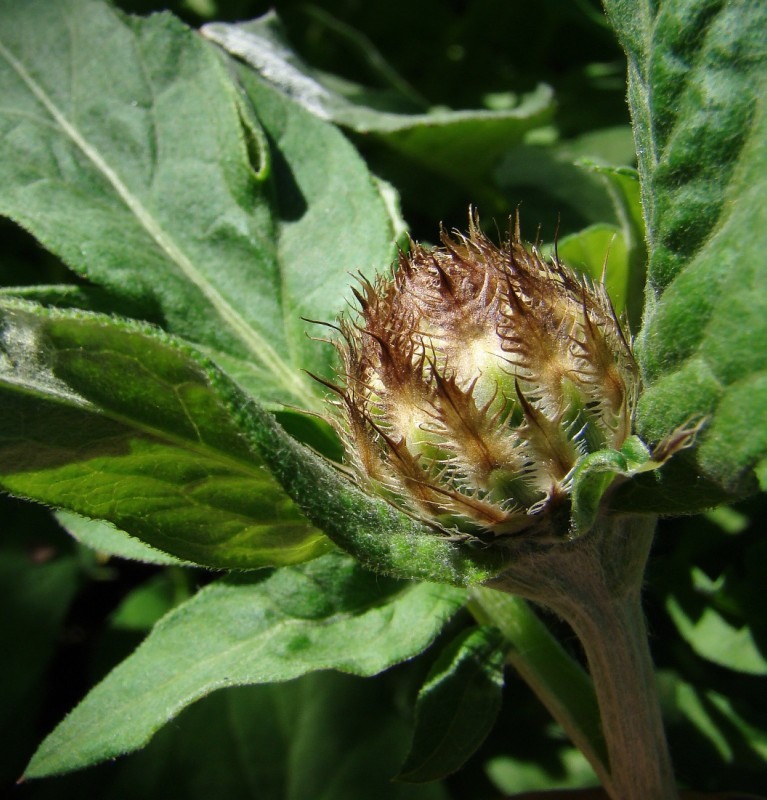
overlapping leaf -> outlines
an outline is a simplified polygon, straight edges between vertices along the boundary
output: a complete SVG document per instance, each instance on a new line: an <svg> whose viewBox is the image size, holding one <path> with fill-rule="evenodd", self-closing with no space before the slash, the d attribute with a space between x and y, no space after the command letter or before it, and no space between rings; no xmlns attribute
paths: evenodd
<svg viewBox="0 0 767 800"><path fill-rule="evenodd" d="M57 511L55 516L60 525L78 542L104 556L114 556L140 562L162 565L189 565L189 563L160 550L155 549L141 540L118 529L114 525L101 520L82 517L67 511Z"/></svg>
<svg viewBox="0 0 767 800"><path fill-rule="evenodd" d="M46 312L18 301L3 304L0 356L0 393L4 402L0 420L0 482L8 491L89 517L107 520L158 549L212 567L251 567L299 561L325 551L330 543L308 522L271 477L256 454L249 450L215 392L203 360L194 361L192 349L139 325L79 312Z"/></svg>
<svg viewBox="0 0 767 800"><path fill-rule="evenodd" d="M553 111L553 95L549 87L541 86L509 111L474 110L458 111L441 109L413 111L412 101L397 101L335 77L330 79L303 62L287 44L280 22L273 12L247 23L231 24L214 23L204 26L203 34L252 67L271 84L322 119L328 119L356 133L374 135L388 145L434 170L466 182L481 180L507 149L521 140L526 132L547 122Z"/></svg>

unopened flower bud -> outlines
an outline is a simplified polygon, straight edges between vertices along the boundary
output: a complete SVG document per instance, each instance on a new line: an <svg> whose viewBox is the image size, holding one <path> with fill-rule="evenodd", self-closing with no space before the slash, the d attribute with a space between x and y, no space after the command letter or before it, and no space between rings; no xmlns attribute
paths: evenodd
<svg viewBox="0 0 767 800"><path fill-rule="evenodd" d="M626 332L603 287L575 274L555 258L547 259L521 243L518 220L500 249L487 239L472 217L468 235L441 233L441 247L430 250L413 243L409 254L401 254L394 276L362 281L356 295L360 308L359 319L340 321L341 385L333 387L339 397L346 450L361 483L398 505L445 528L476 534L513 534L545 522L567 503L571 476L581 457L599 449L618 449L630 434L638 377Z"/></svg>

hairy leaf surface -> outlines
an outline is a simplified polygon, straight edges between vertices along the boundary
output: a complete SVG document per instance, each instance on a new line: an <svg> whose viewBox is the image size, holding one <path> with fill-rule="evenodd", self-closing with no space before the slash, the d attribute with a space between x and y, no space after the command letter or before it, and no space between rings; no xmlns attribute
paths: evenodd
<svg viewBox="0 0 767 800"><path fill-rule="evenodd" d="M201 590L196 596L164 617L140 648L99 684L44 742L27 769L28 778L73 770L135 749L146 743L155 731L187 705L221 687L284 681L318 670L333 669L367 677L418 654L430 644L448 618L464 603L466 593L454 588L423 583L403 583L371 574L346 556L329 555L299 567L283 568L268 576L226 578Z"/></svg>
<svg viewBox="0 0 767 800"><path fill-rule="evenodd" d="M767 460L767 348L767 270L764 259L767 213L767 116L764 102L767 59L767 8L761 3L671 0L655 4L607 0L606 7L629 58L629 97L634 120L650 253L647 305L638 351L646 387L639 406L638 433L655 443L689 420L708 420L693 459L671 469L677 503L693 511L714 504L725 491L739 494L757 487L752 471ZM705 479L697 483L694 472L702 472Z"/></svg>
<svg viewBox="0 0 767 800"><path fill-rule="evenodd" d="M272 478L257 455L248 448L210 383L215 370L188 347L151 328L82 312L44 311L19 301L3 303L0 339L0 393L4 402L0 420L0 469L2 485L8 491L89 517L106 520L160 550L200 564L215 567L251 567L299 561L328 550L329 541L309 523Z"/></svg>
<svg viewBox="0 0 767 800"><path fill-rule="evenodd" d="M2 0L0 11L0 211L18 222L76 271L142 310L141 317L161 321L165 328L209 349L261 399L313 408L317 403L317 388L300 369L323 370L330 354L308 343L302 318L332 319L344 305L349 271L386 265L392 257L393 226L384 202L359 156L338 132L275 91L263 90L256 110L242 97L215 49L168 13L144 19L125 17L97 0L34 1L21 4Z"/></svg>
<svg viewBox="0 0 767 800"><path fill-rule="evenodd" d="M389 146L434 170L464 181L476 181L486 175L499 158L510 146L521 141L526 132L547 122L553 110L553 94L549 87L541 85L514 108L507 111L476 110L412 109L412 101L392 102L392 98L338 78L330 79L303 62L290 47L278 18L272 12L246 23L230 24L216 23L203 26L203 35L252 67L267 81L320 118L330 120L356 133L374 135Z"/></svg>
<svg viewBox="0 0 767 800"><path fill-rule="evenodd" d="M189 563L152 547L141 540L118 529L113 525L101 520L82 517L67 511L56 511L55 516L57 521L75 540L104 556L114 556L131 560L160 565L189 565Z"/></svg>

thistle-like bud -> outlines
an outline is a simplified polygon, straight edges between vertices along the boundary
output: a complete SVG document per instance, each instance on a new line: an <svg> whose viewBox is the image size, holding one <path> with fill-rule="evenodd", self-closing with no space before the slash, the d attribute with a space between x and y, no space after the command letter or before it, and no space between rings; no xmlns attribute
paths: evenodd
<svg viewBox="0 0 767 800"><path fill-rule="evenodd" d="M614 312L603 286L576 275L555 257L547 260L521 242L518 218L501 248L489 242L472 216L468 235L441 233L441 247L429 250L413 242L409 254L401 254L394 275L363 282L355 292L360 308L359 319L340 321L341 386L335 386L343 419L341 427L349 458L361 483L405 509L448 529L475 534L512 534L546 523L567 504L572 473L582 456L599 449L618 449L630 434L638 377L625 328Z"/></svg>

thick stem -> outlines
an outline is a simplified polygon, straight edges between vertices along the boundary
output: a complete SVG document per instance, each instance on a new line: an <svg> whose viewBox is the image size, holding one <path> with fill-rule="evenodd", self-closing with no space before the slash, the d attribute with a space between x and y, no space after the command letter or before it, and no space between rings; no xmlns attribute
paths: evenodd
<svg viewBox="0 0 767 800"><path fill-rule="evenodd" d="M614 800L674 800L678 797L664 733L640 599L642 578L654 531L654 519L634 516L602 518L588 535L572 542L517 553L511 567L491 584L495 588L526 597L551 608L573 628L583 646L596 693L609 761L610 781L606 788Z"/></svg>
<svg viewBox="0 0 767 800"><path fill-rule="evenodd" d="M584 646L597 697L608 754L614 797L621 800L672 800L678 796L664 732L642 610L637 595L615 600L605 599L583 614L574 615L568 620Z"/></svg>

